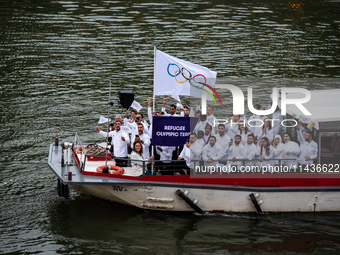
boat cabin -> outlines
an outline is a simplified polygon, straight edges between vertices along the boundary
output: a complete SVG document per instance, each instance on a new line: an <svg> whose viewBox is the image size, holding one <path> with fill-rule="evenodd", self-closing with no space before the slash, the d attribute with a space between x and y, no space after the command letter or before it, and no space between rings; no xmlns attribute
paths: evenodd
<svg viewBox="0 0 340 255"><path fill-rule="evenodd" d="M313 139L317 142L319 146L317 164L340 164L340 89L333 89L331 90L318 90L310 91L311 95L311 99L302 105L313 115L309 116L303 116L300 110L294 105L287 105L287 119L294 119L298 121L302 118L308 118L309 122L308 126L313 133ZM295 94L289 94L289 98L301 98L301 94ZM293 135L296 132L293 132L294 126L290 130Z"/></svg>

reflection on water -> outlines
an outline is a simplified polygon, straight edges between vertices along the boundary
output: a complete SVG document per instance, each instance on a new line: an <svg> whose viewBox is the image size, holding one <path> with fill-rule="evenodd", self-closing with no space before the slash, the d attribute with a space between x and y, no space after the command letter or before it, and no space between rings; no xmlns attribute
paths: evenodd
<svg viewBox="0 0 340 255"><path fill-rule="evenodd" d="M72 141L75 130L86 130L94 128L100 116L107 114L108 84L112 81L112 101L117 102L117 91L123 89L135 89L136 100L144 106L142 113L146 114L146 99L152 96L153 76L153 45L171 55L206 66L218 73L217 83L230 83L241 87L245 93L246 86L253 86L255 100L268 100L268 88L282 84L282 78L291 78L303 87L310 89L323 89L340 87L334 80L340 76L339 45L340 6L337 1L280 0L276 1L153 1L114 1L78 0L22 1L2 0L0 8L0 107L1 111L0 134L0 248L0 253L64 253L106 254L115 252L123 254L152 253L259 253L267 252L284 253L321 253L339 251L338 230L339 214L327 214L307 215L303 214L275 215L237 215L201 216L190 214L174 214L143 211L73 194L70 201L56 201L56 178L47 168L47 148L56 135L65 141ZM305 82L307 78L312 80L323 78L322 82ZM156 107L160 107L162 99L157 97ZM229 93L221 92L224 98L228 99ZM184 97L183 102L188 104L188 99Z"/></svg>
<svg viewBox="0 0 340 255"><path fill-rule="evenodd" d="M134 253L138 254L187 252L194 253L216 252L222 250L236 251L249 253L256 252L273 252L277 253L296 252L308 253L326 251L330 249L340 251L340 242L338 238L340 224L327 221L340 222L339 214L332 213L327 215L317 214L267 214L263 215L249 214L215 214L197 215L190 213L173 213L146 211L137 209L100 200L81 197L77 197L75 200L52 204L49 210L52 231L56 238L57 242L67 246L74 242L78 243L71 246L67 252L77 252L82 246L85 239L89 243L92 251L100 247L106 249L111 246L111 250L126 254ZM299 224L299 231L296 230L295 224Z"/></svg>

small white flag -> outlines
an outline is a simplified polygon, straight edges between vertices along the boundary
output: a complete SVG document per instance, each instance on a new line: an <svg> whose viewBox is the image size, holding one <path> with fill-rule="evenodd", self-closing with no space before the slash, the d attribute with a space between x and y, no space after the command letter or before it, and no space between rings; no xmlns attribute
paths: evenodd
<svg viewBox="0 0 340 255"><path fill-rule="evenodd" d="M180 108L184 110L184 108L182 104L181 103L177 103L176 105L179 109Z"/></svg>
<svg viewBox="0 0 340 255"><path fill-rule="evenodd" d="M177 95L173 95L175 96L170 96L179 102L181 102L179 96Z"/></svg>
<svg viewBox="0 0 340 255"><path fill-rule="evenodd" d="M110 121L111 121L111 120L102 116L101 116L98 122L98 124L101 124L106 123Z"/></svg>
<svg viewBox="0 0 340 255"><path fill-rule="evenodd" d="M130 127L126 126L122 126L119 128L123 131L121 132L127 133L131 133L131 131Z"/></svg>
<svg viewBox="0 0 340 255"><path fill-rule="evenodd" d="M131 105L130 107L137 110L138 113L141 109L142 108L143 108L138 102L134 100Z"/></svg>
<svg viewBox="0 0 340 255"><path fill-rule="evenodd" d="M310 122L310 118L309 118L304 115L300 115L299 121L303 123L308 124Z"/></svg>

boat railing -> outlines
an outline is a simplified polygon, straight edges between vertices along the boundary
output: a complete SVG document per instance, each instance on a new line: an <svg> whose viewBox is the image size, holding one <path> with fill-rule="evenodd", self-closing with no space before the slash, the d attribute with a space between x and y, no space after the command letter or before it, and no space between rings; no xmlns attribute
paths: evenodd
<svg viewBox="0 0 340 255"><path fill-rule="evenodd" d="M130 162L131 166L134 167L142 166L143 171L143 175L164 175L176 173L181 174L190 174L186 172L188 171L183 171L182 167L183 168L186 168L186 162L183 160L142 160L128 159L128 162ZM117 159L121 160L124 158L114 158Z"/></svg>
<svg viewBox="0 0 340 255"><path fill-rule="evenodd" d="M140 160L127 158L117 157L106 157L104 156L87 154L83 149L80 159L79 166L80 171L84 171L86 162L90 158L98 158L110 160L112 159L119 162L119 166L124 168L128 167L132 168L132 174L135 172L141 172L141 175L159 175L188 174L195 174L195 169L203 167L207 164L202 160L191 160L190 168L189 166L188 168L185 160ZM258 159L246 160L248 159L238 159L233 162L230 161L231 165L248 166L261 168L261 164L268 165L268 161L270 163L277 162L272 166L279 166L283 165L281 161L296 161L296 159L281 159L266 159L262 161ZM220 165L226 165L229 163L223 162L222 164L216 161L216 164ZM235 162L242 162L240 164ZM106 163L109 165L111 163Z"/></svg>
<svg viewBox="0 0 340 255"><path fill-rule="evenodd" d="M97 132L93 130L89 130L87 131L82 131L76 132L72 149L76 163L80 171L84 171L86 164L89 159L96 160L108 161L113 159L122 162L121 167L131 167L136 170L137 168L141 168L142 175L171 174L177 173L180 174L186 174L197 167L201 167L205 165L205 162L202 160L191 160L190 167L191 168L187 167L185 160L138 160L134 159L117 157L112 156L107 148L107 153L99 155L94 155L86 151L86 148L89 144L82 143L79 137L79 134L84 134ZM283 162L295 161L298 159L286 159L279 158L275 159L264 159L261 163L259 159L236 159L235 162L241 162L241 164L237 163L231 163L237 164L241 166L254 165L258 166L267 164L271 163L277 166L281 166ZM216 162L217 164L222 165L230 164L231 160L221 162L223 161ZM77 154L80 154L78 159Z"/></svg>
<svg viewBox="0 0 340 255"><path fill-rule="evenodd" d="M185 174L191 174L195 173L196 167L201 167L205 166L205 162L202 160L191 160L190 166L189 168L184 160L140 160L121 158L114 158L123 161L127 161L126 166L131 166L137 168L142 168L143 175L162 175ZM261 162L259 159L254 159L250 160L244 159L238 159L234 161L241 162L241 166L247 166L254 167L258 167L261 171L261 164L268 165L268 161L271 163L277 161L273 166L281 166L283 161L287 162L292 161L296 161L296 159L283 159L277 158L279 159L266 159ZM226 165L225 163L221 164L216 162L217 165ZM285 165L290 165L286 163Z"/></svg>
<svg viewBox="0 0 340 255"><path fill-rule="evenodd" d="M296 169L297 167L296 162L297 164L297 159L290 159L274 158L261 160L257 158L258 159L240 159L230 160L208 163L202 160L191 160L191 166L196 174L197 170L203 167L211 167L220 168L224 166L229 169L228 172L230 172L230 169L234 167L238 173L261 172L270 170L271 169L281 169L281 172L289 171L289 173L291 169ZM243 169L243 172L238 170ZM270 165L270 169L269 168Z"/></svg>
<svg viewBox="0 0 340 255"><path fill-rule="evenodd" d="M222 161L218 161L219 164L233 164L233 162L242 162L242 165L245 166L247 162L250 163L256 163L254 162L261 164L261 163L265 164L267 162L271 162L271 163L275 162L274 165L283 165L282 161L296 161L299 159L291 159L275 158L265 159L260 161L259 157L254 159L236 159L234 160L230 159ZM191 162L195 162L196 165L198 163L196 162L203 163L204 163L204 160L200 159L201 160L191 160Z"/></svg>
<svg viewBox="0 0 340 255"><path fill-rule="evenodd" d="M75 160L78 167L81 172L85 170L85 167L88 159L92 159L111 160L111 155L108 149L106 147L105 149L105 153L98 155L99 154L88 153L86 149L90 146L99 146L96 144L88 144L82 143L79 137L79 134L84 134L97 132L94 130L88 130L86 131L80 131L76 132L73 144L72 145L72 151L74 155ZM77 154L80 154L80 157L78 158Z"/></svg>

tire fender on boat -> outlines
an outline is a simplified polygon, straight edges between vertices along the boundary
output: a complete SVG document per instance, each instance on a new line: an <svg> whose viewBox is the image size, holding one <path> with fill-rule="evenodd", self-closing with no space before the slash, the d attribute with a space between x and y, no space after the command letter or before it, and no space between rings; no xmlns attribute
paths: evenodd
<svg viewBox="0 0 340 255"><path fill-rule="evenodd" d="M108 166L109 170L109 174L118 175L120 175L124 173L124 169L122 167L110 165ZM104 166L101 166L96 169L97 174L98 173L102 173L104 168L105 168L105 164Z"/></svg>

